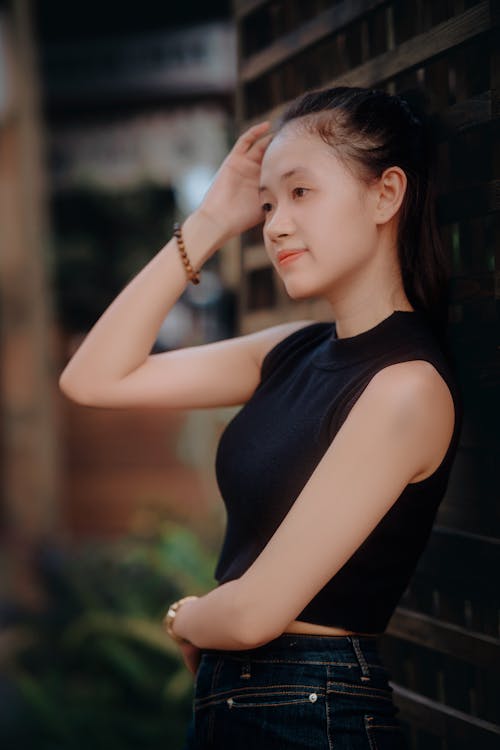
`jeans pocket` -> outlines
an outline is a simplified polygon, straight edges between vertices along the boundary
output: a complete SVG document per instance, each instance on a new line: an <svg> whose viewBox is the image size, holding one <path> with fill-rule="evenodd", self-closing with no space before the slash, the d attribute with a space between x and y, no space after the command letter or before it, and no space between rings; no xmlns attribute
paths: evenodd
<svg viewBox="0 0 500 750"><path fill-rule="evenodd" d="M226 704L228 708L233 709L264 707L275 707L301 704L310 706L324 701L325 695L325 686L309 684L303 685L292 683L288 684L278 683L277 684L259 685L255 684L247 687L231 687L227 689L220 688L205 695L194 699L194 711L220 703Z"/></svg>
<svg viewBox="0 0 500 750"><path fill-rule="evenodd" d="M407 750L407 746L404 734L400 724L395 716L390 716L378 715L372 712L364 715L364 724L370 750Z"/></svg>
<svg viewBox="0 0 500 750"><path fill-rule="evenodd" d="M193 705L196 735L204 740L206 747L221 748L237 748L241 750L280 750L292 746L297 749L326 748L327 744L326 683L316 671L316 675L295 674L300 670L289 665L269 664L246 664L225 659L221 668L210 680L202 681L207 690L199 689Z"/></svg>
<svg viewBox="0 0 500 750"><path fill-rule="evenodd" d="M225 699L228 706L233 709L239 709L264 707L275 708L283 706L313 705L319 702L324 702L324 689L318 686L289 684L291 685L281 685L267 686L258 688L236 689L232 690L230 695Z"/></svg>
<svg viewBox="0 0 500 750"><path fill-rule="evenodd" d="M286 706L301 704L308 706L324 702L326 691L324 676L318 674L317 669L312 668L308 670L307 665L296 665L277 663L252 662L247 664L244 660L227 658L220 661L217 666L198 682L194 703L195 710L217 703L222 703L231 708Z"/></svg>

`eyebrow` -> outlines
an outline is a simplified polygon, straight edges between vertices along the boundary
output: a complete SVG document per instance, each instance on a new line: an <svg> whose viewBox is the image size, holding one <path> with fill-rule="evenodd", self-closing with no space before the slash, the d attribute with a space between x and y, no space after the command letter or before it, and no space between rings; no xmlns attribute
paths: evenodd
<svg viewBox="0 0 500 750"><path fill-rule="evenodd" d="M297 173L303 173L310 174L310 170L305 167L298 166L282 174L280 178L280 182L281 182ZM268 188L262 184L258 189L259 193L266 191Z"/></svg>

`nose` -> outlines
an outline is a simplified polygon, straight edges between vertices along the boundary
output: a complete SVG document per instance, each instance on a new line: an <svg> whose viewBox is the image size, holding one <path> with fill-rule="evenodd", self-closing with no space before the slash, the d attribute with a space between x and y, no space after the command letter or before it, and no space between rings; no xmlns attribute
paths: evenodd
<svg viewBox="0 0 500 750"><path fill-rule="evenodd" d="M282 208L276 207L271 217L269 218L264 227L264 232L272 242L276 242L292 234L294 230L294 226L290 215Z"/></svg>

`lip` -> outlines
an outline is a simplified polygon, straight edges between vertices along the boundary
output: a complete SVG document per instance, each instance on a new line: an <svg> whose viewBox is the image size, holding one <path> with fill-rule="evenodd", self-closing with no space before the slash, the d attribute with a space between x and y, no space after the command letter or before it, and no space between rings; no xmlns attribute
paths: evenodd
<svg viewBox="0 0 500 750"><path fill-rule="evenodd" d="M277 253L277 260L280 265L285 263L290 262L300 256L307 252L307 249L303 249L299 250L282 250Z"/></svg>

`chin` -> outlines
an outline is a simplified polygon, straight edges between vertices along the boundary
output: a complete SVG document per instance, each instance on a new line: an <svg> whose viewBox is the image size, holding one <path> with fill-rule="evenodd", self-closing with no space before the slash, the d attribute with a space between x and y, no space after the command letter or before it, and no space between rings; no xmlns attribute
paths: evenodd
<svg viewBox="0 0 500 750"><path fill-rule="evenodd" d="M310 287L312 286L307 284L294 282L296 283L290 283L285 285L285 289L289 297L294 300L305 300L318 297L320 293L319 289Z"/></svg>

